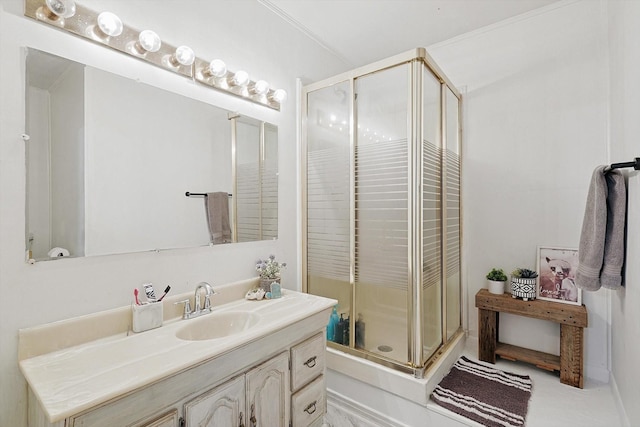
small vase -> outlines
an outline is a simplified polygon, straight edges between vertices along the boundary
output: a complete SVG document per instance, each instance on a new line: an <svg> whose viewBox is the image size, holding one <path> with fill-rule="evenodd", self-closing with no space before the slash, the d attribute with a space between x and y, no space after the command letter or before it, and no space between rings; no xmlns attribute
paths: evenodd
<svg viewBox="0 0 640 427"><path fill-rule="evenodd" d="M281 278L280 277L271 279L267 278L260 278L260 282L259 284L260 288L264 290L266 294L266 292L271 292L271 284L275 282L279 284L281 283Z"/></svg>
<svg viewBox="0 0 640 427"><path fill-rule="evenodd" d="M487 280L489 292L493 294L503 294L505 291L505 281L499 281Z"/></svg>

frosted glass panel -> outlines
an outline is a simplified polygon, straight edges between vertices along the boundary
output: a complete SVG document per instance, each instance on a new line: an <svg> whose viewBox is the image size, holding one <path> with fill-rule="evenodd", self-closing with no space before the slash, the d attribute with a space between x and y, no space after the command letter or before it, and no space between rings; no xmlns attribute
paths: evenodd
<svg viewBox="0 0 640 427"><path fill-rule="evenodd" d="M253 241L260 236L260 205L258 196L260 192L259 179L259 167L258 162L260 155L259 149L260 133L260 122L253 122L237 121L236 126L237 139L236 150L236 193L232 196L236 198L237 212L237 242Z"/></svg>
<svg viewBox="0 0 640 427"><path fill-rule="evenodd" d="M339 303L338 311L348 317L352 306L352 292L350 283L350 166L352 158L349 135L349 101L352 97L349 82L344 82L309 93L307 109L307 286L309 293L337 299Z"/></svg>
<svg viewBox="0 0 640 427"><path fill-rule="evenodd" d="M460 274L460 166L459 129L459 102L457 98L448 88L446 94L446 147L445 154L446 176L446 298L447 315L446 319L447 339L453 336L460 326L461 321L460 306L461 279Z"/></svg>
<svg viewBox="0 0 640 427"><path fill-rule="evenodd" d="M236 122L236 191L235 198L237 209L237 242L243 242L259 240L271 240L277 238L277 201L278 191L277 130L275 126L251 119L243 117Z"/></svg>
<svg viewBox="0 0 640 427"><path fill-rule="evenodd" d="M409 162L407 141L409 66L405 64L356 79L357 107L357 135L355 153L355 276L357 314L366 325L364 337L356 336L356 345L401 362L408 362L407 316L408 294L408 186Z"/></svg>
<svg viewBox="0 0 640 427"><path fill-rule="evenodd" d="M423 255L422 266L423 280L422 284L423 292L423 360L427 359L434 354L442 342L442 311L441 306L442 278L441 187L441 140L440 129L441 105L441 83L427 70L423 68L423 132L422 151L423 185L422 189L423 209L422 227L423 231Z"/></svg>
<svg viewBox="0 0 640 427"><path fill-rule="evenodd" d="M268 123L264 123L263 133L264 133L263 157L261 175L261 217L262 233L259 239L266 240L275 240L278 236L278 135L278 131L277 127Z"/></svg>

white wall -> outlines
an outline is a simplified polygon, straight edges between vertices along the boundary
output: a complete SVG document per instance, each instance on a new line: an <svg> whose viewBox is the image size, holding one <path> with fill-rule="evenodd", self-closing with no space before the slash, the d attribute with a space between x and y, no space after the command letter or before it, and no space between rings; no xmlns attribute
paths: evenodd
<svg viewBox="0 0 640 427"><path fill-rule="evenodd" d="M284 273L283 283L286 288L298 288L297 251L297 158L295 111L296 76L313 81L344 71L345 65L300 34L255 1L164 1L154 6L151 14L148 9L149 2L95 1L82 2L97 10L100 5L121 15L129 23L138 27L151 26L173 44L188 43L205 58L222 57L234 71L241 67L283 89L291 95L280 113L194 84L181 77L23 17L21 0L3 0L0 4L0 178L0 335L0 426L26 427L26 385L17 367L17 330L21 328L129 304L133 287L148 280L163 285L170 283L176 293L191 291L195 283L204 280L217 284L255 276L254 261L271 253L291 265ZM160 86L278 125L280 146L279 240L147 253L66 259L29 265L24 262L25 240L25 148L21 137L25 124L24 46L29 46L151 84Z"/></svg>
<svg viewBox="0 0 640 427"><path fill-rule="evenodd" d="M484 275L494 266L509 272L518 267L536 268L536 246L541 245L577 248L591 172L597 165L607 163L608 93L606 16L599 1L567 1L494 25L435 46L428 50L456 86L467 90L463 106L463 262L467 294L468 326L472 335L478 335L475 293L485 285ZM585 372L588 377L608 381L608 303L606 291L584 294L582 299L589 311L589 325L585 333ZM500 340L559 355L559 329L557 324L501 314Z"/></svg>
<svg viewBox="0 0 640 427"><path fill-rule="evenodd" d="M628 420L640 421L640 389L638 385L640 381L637 365L640 358L640 266L640 200L640 173L629 169L628 190L627 246L625 277L626 288L611 294L612 328L611 364L614 382L617 385ZM640 57L638 53L638 40L640 40L640 1L615 1L608 2L609 14L610 81L611 101L611 159L617 162L626 162L640 156L640 79Z"/></svg>

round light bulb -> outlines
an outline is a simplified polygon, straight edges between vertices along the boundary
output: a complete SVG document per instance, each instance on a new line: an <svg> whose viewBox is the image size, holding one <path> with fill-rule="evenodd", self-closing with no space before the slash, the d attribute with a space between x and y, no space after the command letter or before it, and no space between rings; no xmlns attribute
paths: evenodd
<svg viewBox="0 0 640 427"><path fill-rule="evenodd" d="M74 0L46 0L46 5L49 10L56 16L62 18L70 18L75 14L76 10L76 6Z"/></svg>
<svg viewBox="0 0 640 427"><path fill-rule="evenodd" d="M281 89L276 89L278 90L275 90L271 97L275 102L281 103L285 101L287 97L287 93L285 90Z"/></svg>
<svg viewBox="0 0 640 427"><path fill-rule="evenodd" d="M188 66L192 65L195 59L195 53L190 47L186 46L179 46L176 50L174 55L176 62L184 66Z"/></svg>
<svg viewBox="0 0 640 427"><path fill-rule="evenodd" d="M249 79L248 73L242 70L238 70L234 75L232 79L232 83L235 85L239 86L243 86L248 83Z"/></svg>
<svg viewBox="0 0 640 427"><path fill-rule="evenodd" d="M143 30L139 35L139 43L141 47L145 50L149 52L156 52L160 49L161 45L161 40L159 36L155 32L151 30Z"/></svg>
<svg viewBox="0 0 640 427"><path fill-rule="evenodd" d="M254 89L255 93L259 95L263 95L267 93L269 89L269 83L263 80L259 80L254 84Z"/></svg>
<svg viewBox="0 0 640 427"><path fill-rule="evenodd" d="M223 60L217 59L215 59L210 62L209 67L209 73L213 76L218 78L222 77L227 73L227 69L226 65Z"/></svg>
<svg viewBox="0 0 640 427"><path fill-rule="evenodd" d="M99 14L97 18L97 23L99 28L102 32L108 36L115 37L120 35L123 31L123 24L118 16L110 12L106 11Z"/></svg>

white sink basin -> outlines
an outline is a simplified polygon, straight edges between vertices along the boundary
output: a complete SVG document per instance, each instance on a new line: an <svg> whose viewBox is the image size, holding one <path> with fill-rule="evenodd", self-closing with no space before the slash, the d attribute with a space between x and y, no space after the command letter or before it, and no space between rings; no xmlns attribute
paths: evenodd
<svg viewBox="0 0 640 427"><path fill-rule="evenodd" d="M198 318L185 321L186 325L180 328L176 333L176 337L183 340L192 341L208 340L226 337L240 333L249 329L258 324L260 316L254 313L246 311L227 311L225 312L216 312L204 315Z"/></svg>

